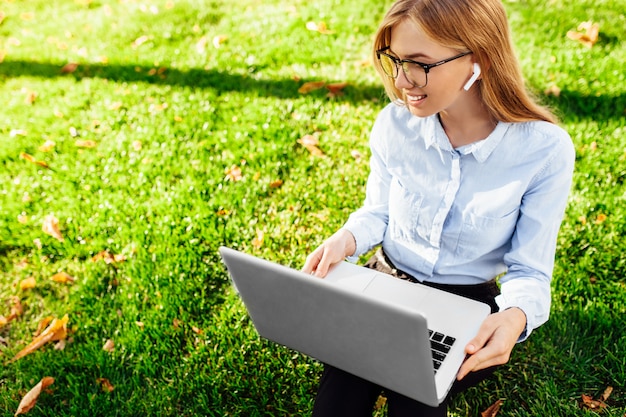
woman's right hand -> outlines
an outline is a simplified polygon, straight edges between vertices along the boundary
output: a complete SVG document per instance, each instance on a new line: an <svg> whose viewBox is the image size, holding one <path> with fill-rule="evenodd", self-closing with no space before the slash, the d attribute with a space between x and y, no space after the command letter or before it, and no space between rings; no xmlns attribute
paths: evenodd
<svg viewBox="0 0 626 417"><path fill-rule="evenodd" d="M309 255L302 270L303 272L314 275L318 277L325 277L330 267L335 264L354 254L356 249L356 244L355 239L352 233L345 229L340 229Z"/></svg>

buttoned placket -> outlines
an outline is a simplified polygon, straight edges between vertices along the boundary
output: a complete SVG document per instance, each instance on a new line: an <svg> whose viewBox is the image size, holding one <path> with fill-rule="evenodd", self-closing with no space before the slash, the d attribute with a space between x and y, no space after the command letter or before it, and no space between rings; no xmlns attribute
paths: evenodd
<svg viewBox="0 0 626 417"><path fill-rule="evenodd" d="M450 158L450 176L440 205L434 217L432 231L430 237L430 243L433 247L440 248L441 244L441 240L444 224L449 214L458 191L460 187L461 177L461 171L460 164L461 154L455 150L451 150L448 154Z"/></svg>

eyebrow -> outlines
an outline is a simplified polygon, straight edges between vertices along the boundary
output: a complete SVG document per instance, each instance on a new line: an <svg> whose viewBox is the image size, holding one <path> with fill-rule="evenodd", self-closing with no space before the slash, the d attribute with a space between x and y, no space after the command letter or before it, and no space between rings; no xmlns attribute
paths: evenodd
<svg viewBox="0 0 626 417"><path fill-rule="evenodd" d="M417 52L419 53L415 53L408 55L404 56L402 59L418 60L419 59L423 58L428 60L432 60L433 58L423 53ZM389 51L393 53L395 56L399 57L399 54L398 54L390 48Z"/></svg>

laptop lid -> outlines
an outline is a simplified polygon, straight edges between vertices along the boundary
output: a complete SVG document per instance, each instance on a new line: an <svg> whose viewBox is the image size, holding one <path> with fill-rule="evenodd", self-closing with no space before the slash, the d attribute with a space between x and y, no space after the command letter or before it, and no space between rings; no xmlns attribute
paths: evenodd
<svg viewBox="0 0 626 417"><path fill-rule="evenodd" d="M489 306L428 287L403 281L370 269L347 263L341 263L331 271L326 279L320 279L290 268L223 247L220 252L235 286L258 332L261 336L429 405L436 406L444 399L465 356L464 346L476 333L481 322L489 314ZM429 338L428 324L439 326L447 334L455 333L456 342L439 370L435 374ZM458 311L456 315L444 311L446 305ZM439 317L427 318L430 313Z"/></svg>

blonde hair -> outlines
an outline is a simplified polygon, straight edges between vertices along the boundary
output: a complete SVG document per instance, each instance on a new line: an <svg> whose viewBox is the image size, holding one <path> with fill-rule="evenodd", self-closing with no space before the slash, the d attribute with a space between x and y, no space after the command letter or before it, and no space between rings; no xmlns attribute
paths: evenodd
<svg viewBox="0 0 626 417"><path fill-rule="evenodd" d="M537 104L526 89L520 67L512 45L506 13L500 0L397 0L386 15L376 34L374 45L374 57L375 67L381 76L387 93L392 102L402 98L402 92L395 87L394 80L385 75L376 56L376 51L390 45L392 28L406 19L418 24L434 41L461 52L472 51L474 60L482 67L482 79L477 85L480 96L492 117L502 122L518 122L540 120L556 123L556 117L546 108Z"/></svg>

